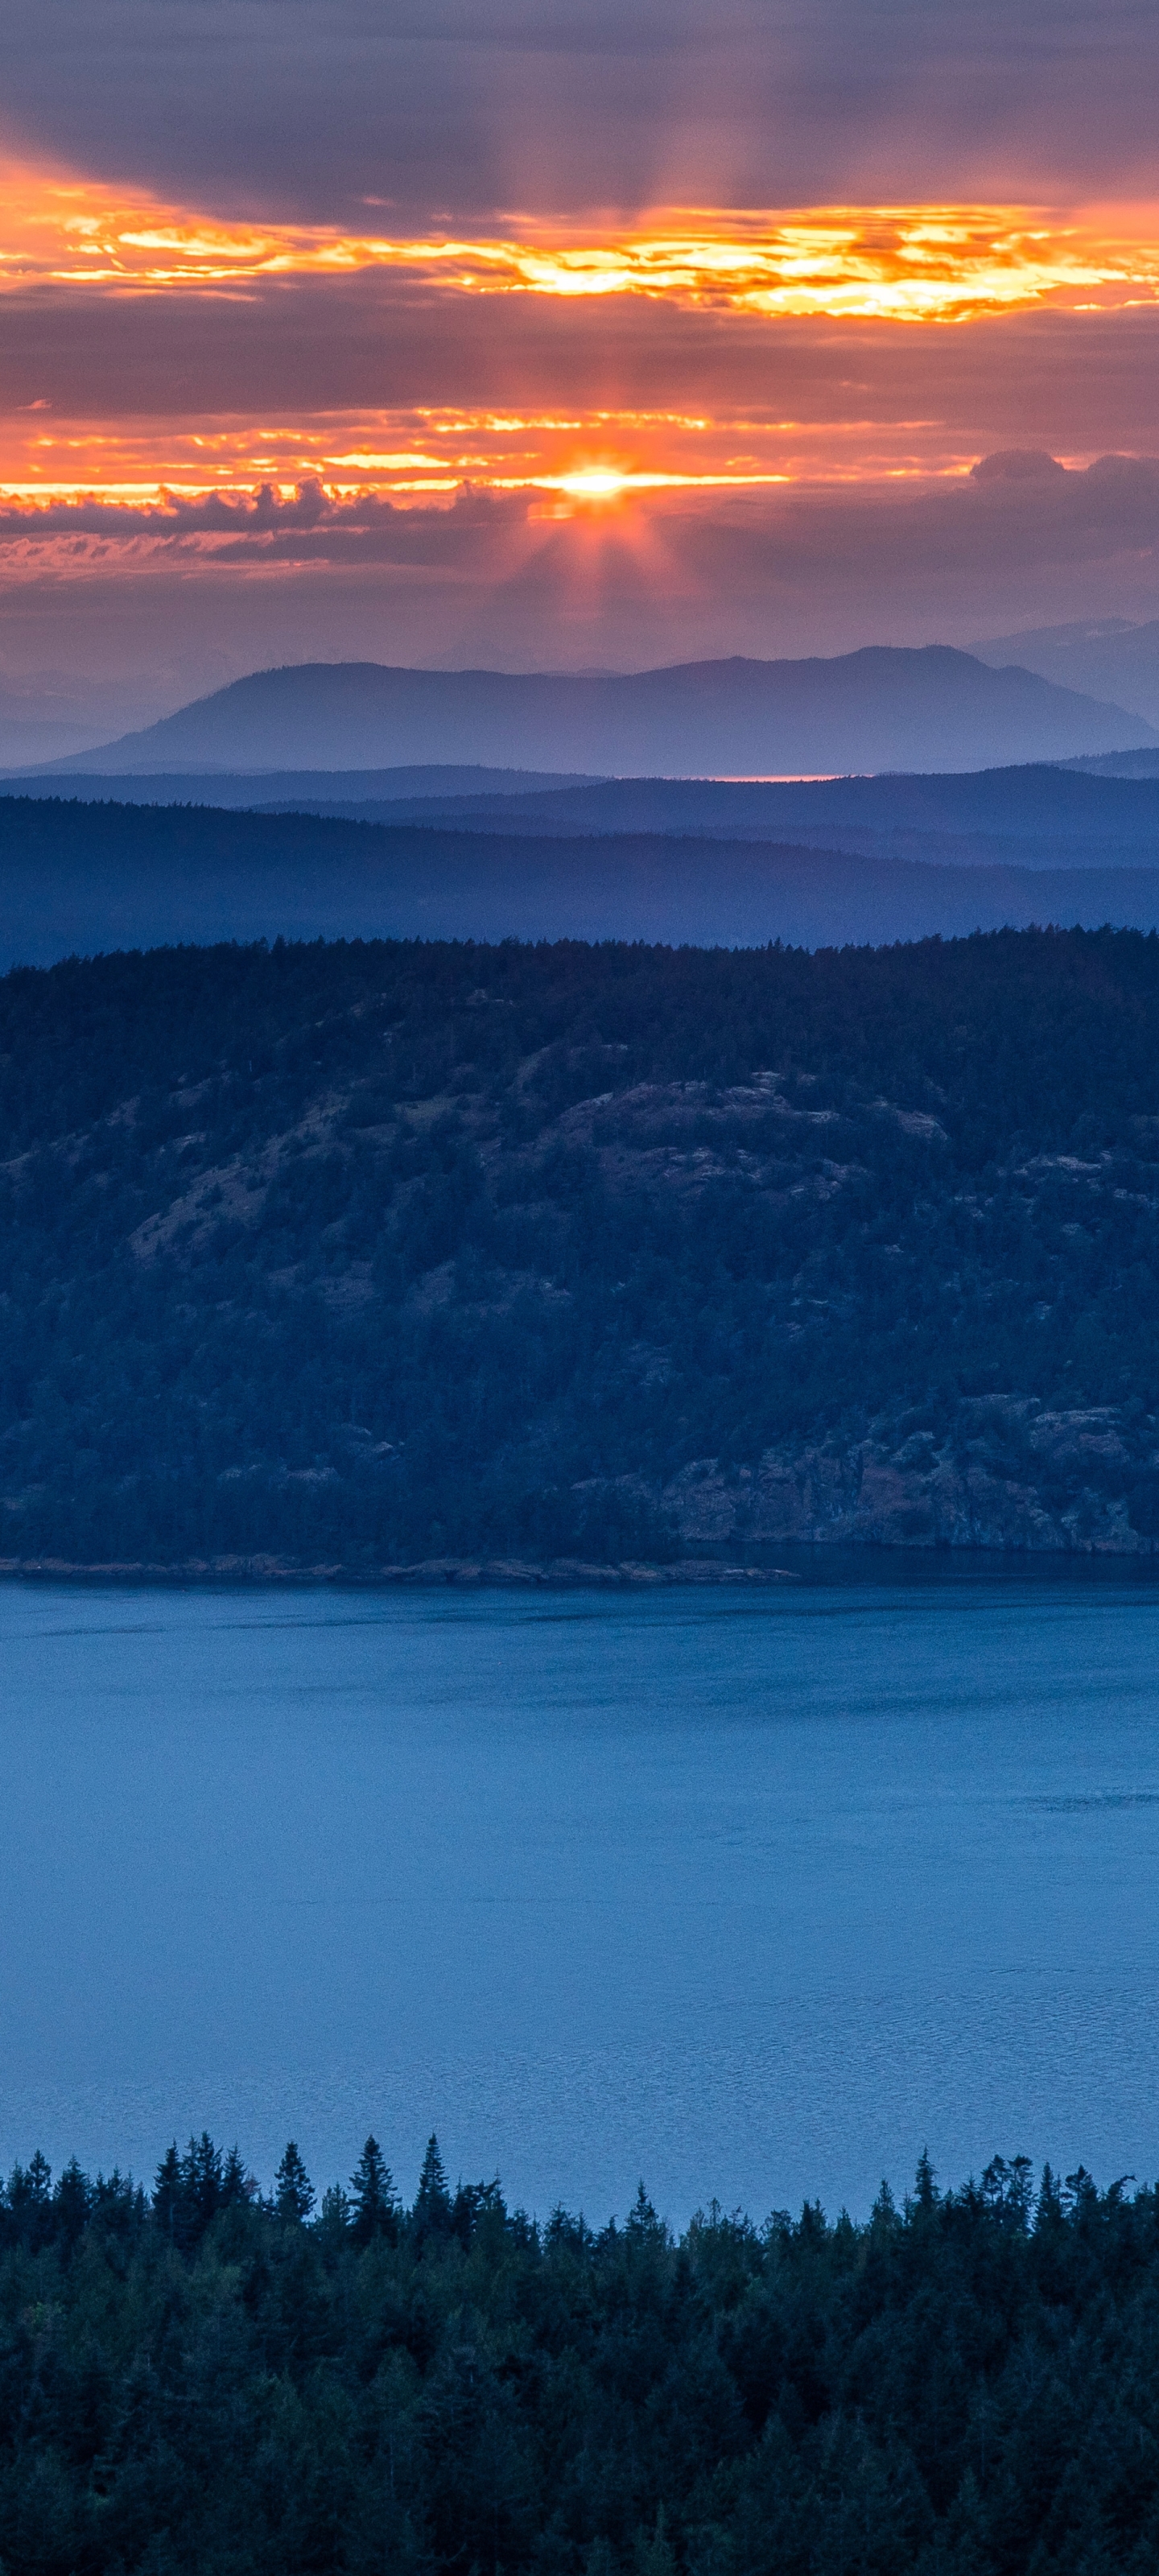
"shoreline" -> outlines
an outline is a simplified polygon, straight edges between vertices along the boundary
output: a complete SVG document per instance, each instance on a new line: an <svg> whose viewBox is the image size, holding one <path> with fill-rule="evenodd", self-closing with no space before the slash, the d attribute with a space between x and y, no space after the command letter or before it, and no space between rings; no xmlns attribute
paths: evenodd
<svg viewBox="0 0 1159 2576"><path fill-rule="evenodd" d="M144 1581L194 1584L235 1581L258 1586L331 1585L373 1590L459 1588L563 1588L644 1589L683 1586L756 1586L801 1582L801 1574L785 1567L758 1567L689 1559L669 1564L637 1560L611 1564L575 1559L537 1561L439 1558L366 1570L335 1562L296 1566L275 1557L234 1555L169 1563L117 1560L84 1564L58 1558L0 1559L0 1578L56 1581Z"/></svg>
<svg viewBox="0 0 1159 2576"><path fill-rule="evenodd" d="M878 1570L911 1580L952 1573L959 1578L998 1574L1159 1576L1159 1552L1093 1547L942 1547L857 1543L846 1540L805 1547L806 1566L755 1565L705 1558L607 1563L571 1558L548 1560L441 1558L367 1569L332 1561L296 1565L270 1555L228 1555L171 1562L118 1560L82 1563L62 1558L0 1558L0 1581L198 1587L226 1584L255 1589L345 1589L375 1592L457 1590L661 1592L722 1589L749 1593L806 1583L810 1576L830 1581Z"/></svg>

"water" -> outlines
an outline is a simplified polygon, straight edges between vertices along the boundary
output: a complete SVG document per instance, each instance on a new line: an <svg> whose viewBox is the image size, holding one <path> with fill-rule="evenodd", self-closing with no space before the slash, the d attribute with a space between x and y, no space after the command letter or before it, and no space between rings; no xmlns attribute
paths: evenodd
<svg viewBox="0 0 1159 2576"><path fill-rule="evenodd" d="M627 2207L640 2177L676 2221L712 2196L760 2215L810 2196L863 2213L884 2174L904 2189L923 2143L947 2180L980 2168L996 2150L1154 2178L1159 2158L1159 1591L1129 1580L902 1577L746 1595L350 1595L0 1587L0 2160L44 2150L149 2174L170 2137L206 2125L268 2176L292 2133L318 2184L347 2174L372 2126L408 2195L432 2125L453 2175L500 2172L510 2195L543 2212L559 2197L598 2220Z"/></svg>

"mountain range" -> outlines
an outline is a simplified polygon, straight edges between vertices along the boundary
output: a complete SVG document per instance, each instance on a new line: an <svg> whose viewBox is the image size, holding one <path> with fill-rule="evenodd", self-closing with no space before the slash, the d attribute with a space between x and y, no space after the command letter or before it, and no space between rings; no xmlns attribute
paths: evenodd
<svg viewBox="0 0 1159 2576"><path fill-rule="evenodd" d="M58 774L361 769L446 763L637 776L744 777L896 770L944 772L1102 754L1159 743L1159 737L1140 718L1016 666L999 669L948 646L872 647L831 659L757 661L738 658L602 677L408 669L370 663L304 664L250 674L136 733L54 765Z"/></svg>

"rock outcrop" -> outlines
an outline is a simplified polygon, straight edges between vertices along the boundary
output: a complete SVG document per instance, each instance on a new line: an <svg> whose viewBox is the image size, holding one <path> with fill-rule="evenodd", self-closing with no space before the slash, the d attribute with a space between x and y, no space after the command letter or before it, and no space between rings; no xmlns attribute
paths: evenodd
<svg viewBox="0 0 1159 2576"><path fill-rule="evenodd" d="M1135 1437L1114 1408L1052 1412L1030 1397L996 1396L961 1404L949 1436L875 1423L869 1436L844 1446L766 1449L754 1466L727 1471L714 1459L694 1461L656 1495L684 1547L855 1544L931 1549L942 1547L1151 1555L1159 1542L1137 1522L1140 1495L1150 1496L1159 1466L1153 1425L1141 1423Z"/></svg>

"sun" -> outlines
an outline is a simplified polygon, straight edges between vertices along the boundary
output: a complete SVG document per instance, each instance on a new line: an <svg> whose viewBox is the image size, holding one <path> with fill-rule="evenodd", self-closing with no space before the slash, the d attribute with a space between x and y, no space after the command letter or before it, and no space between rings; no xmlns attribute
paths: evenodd
<svg viewBox="0 0 1159 2576"><path fill-rule="evenodd" d="M575 499L594 501L607 501L619 498L630 486L632 478L629 474L610 467L593 467L574 470L555 479L556 487Z"/></svg>

